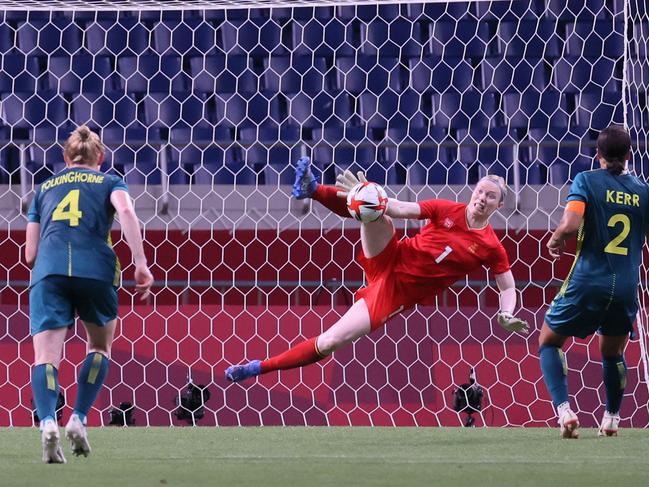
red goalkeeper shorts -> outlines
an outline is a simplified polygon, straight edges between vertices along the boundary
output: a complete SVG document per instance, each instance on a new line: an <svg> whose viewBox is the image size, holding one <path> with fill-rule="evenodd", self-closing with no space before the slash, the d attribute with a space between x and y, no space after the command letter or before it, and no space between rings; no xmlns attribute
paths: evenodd
<svg viewBox="0 0 649 487"><path fill-rule="evenodd" d="M366 274L368 285L358 290L355 294L356 301L363 298L367 305L369 311L372 331L380 327L396 314L413 307L417 304L429 300L447 288L447 284L438 286L428 283L416 285L409 281L395 271L395 265L399 256L399 242L395 234L382 252L371 258L366 258L362 251L357 257Z"/></svg>

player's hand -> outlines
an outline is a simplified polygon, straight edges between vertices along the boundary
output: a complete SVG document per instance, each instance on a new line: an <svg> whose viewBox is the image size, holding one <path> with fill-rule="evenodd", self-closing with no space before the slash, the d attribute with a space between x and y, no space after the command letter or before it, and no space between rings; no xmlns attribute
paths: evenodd
<svg viewBox="0 0 649 487"><path fill-rule="evenodd" d="M551 237L547 244L547 246L549 253L552 258L556 259L560 258L564 250L565 246L565 242L559 241Z"/></svg>
<svg viewBox="0 0 649 487"><path fill-rule="evenodd" d="M508 331L513 332L519 332L525 334L529 334L529 328L528 323L524 320L517 318L508 312L500 312L498 315L498 322L501 327Z"/></svg>
<svg viewBox="0 0 649 487"><path fill-rule="evenodd" d="M362 171L358 171L356 177L350 170L346 170L337 176L336 181L336 188L338 188L337 196L342 198L346 198L349 192L353 188L360 183L364 183L368 181Z"/></svg>
<svg viewBox="0 0 649 487"><path fill-rule="evenodd" d="M136 292L141 295L140 300L143 301L148 297L150 293L150 289L154 281L154 278L147 265L136 266L135 272Z"/></svg>

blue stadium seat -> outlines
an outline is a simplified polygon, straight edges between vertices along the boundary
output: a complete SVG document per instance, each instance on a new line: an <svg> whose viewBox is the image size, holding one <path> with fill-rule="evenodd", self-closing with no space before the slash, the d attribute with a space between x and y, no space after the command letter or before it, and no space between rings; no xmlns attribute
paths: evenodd
<svg viewBox="0 0 649 487"><path fill-rule="evenodd" d="M93 57L86 55L74 55L76 56L52 57L48 58L48 88L61 93L75 95L79 93L100 93L112 91L117 88L116 74L108 57L102 56Z"/></svg>
<svg viewBox="0 0 649 487"><path fill-rule="evenodd" d="M102 21L92 22L86 26L85 37L86 47L91 54L111 55L135 56L145 52L151 47L149 41L149 32L145 25L141 23L135 18L123 17L118 22Z"/></svg>
<svg viewBox="0 0 649 487"><path fill-rule="evenodd" d="M379 18L392 19L398 17L400 14L400 9L399 5L393 4L384 4L380 5L376 4L367 5L337 6L336 9L335 17L344 21L359 20L363 22L368 22L378 17Z"/></svg>
<svg viewBox="0 0 649 487"><path fill-rule="evenodd" d="M288 109L291 124L298 125L304 125L308 127L314 128L326 126L348 124L353 124L357 121L353 118L354 114L349 96L345 93L340 93L335 96L329 93L322 93L314 97L301 93L299 93L287 99Z"/></svg>
<svg viewBox="0 0 649 487"><path fill-rule="evenodd" d="M410 85L414 90L422 93L427 92L442 92L452 85L457 91L464 91L471 87L473 83L474 69L469 61L462 58L425 57L421 59L409 59Z"/></svg>
<svg viewBox="0 0 649 487"><path fill-rule="evenodd" d="M28 158L27 167L30 174L32 174L34 184L39 184L52 175L65 167L63 155L63 148L60 137L55 128L51 128L38 131L34 136L34 142L27 147L28 151Z"/></svg>
<svg viewBox="0 0 649 487"><path fill-rule="evenodd" d="M217 46L229 55L243 55L256 56L281 55L287 53L282 40L282 31L281 26L274 22L264 18L251 19L238 21L226 21L218 26L217 39Z"/></svg>
<svg viewBox="0 0 649 487"><path fill-rule="evenodd" d="M230 93L249 94L258 92L259 78L250 67L248 58L241 56L202 56L189 58L190 87L195 91L209 94L218 93Z"/></svg>
<svg viewBox="0 0 649 487"><path fill-rule="evenodd" d="M429 29L428 41L424 48L424 53L436 56L451 57L462 57L481 58L485 56L490 40L489 25L485 23L472 20L462 20L457 22L439 21L430 24Z"/></svg>
<svg viewBox="0 0 649 487"><path fill-rule="evenodd" d="M523 2L516 0L503 1L491 2L483 1L472 3L475 8L476 17L482 20L489 20L501 22L514 21L521 19L536 19L545 8L544 0L539 0L527 2Z"/></svg>
<svg viewBox="0 0 649 487"><path fill-rule="evenodd" d="M287 125L277 126L263 125L259 127L242 128L239 140L243 150L243 156L247 167L254 168L255 172L263 175L259 182L267 185L292 184L294 180L294 171L290 161L295 161L301 156L300 137L300 130L298 126Z"/></svg>
<svg viewBox="0 0 649 487"><path fill-rule="evenodd" d="M281 24L296 20L310 20L314 18L319 20L325 23L333 18L334 14L334 7L324 6L312 7L303 6L305 7L293 7L275 8L271 9L270 15L272 19Z"/></svg>
<svg viewBox="0 0 649 487"><path fill-rule="evenodd" d="M540 19L503 22L498 23L497 38L497 52L502 55L521 58L525 57L542 58L556 58L562 55L564 42L563 37L557 30L557 24Z"/></svg>
<svg viewBox="0 0 649 487"><path fill-rule="evenodd" d="M141 124L137 121L137 106L134 98L121 92L109 92L101 94L84 94L75 98L72 103L72 107L73 119L76 124L86 124L93 129L102 129L106 127L125 128L141 128ZM120 137L114 130L115 138Z"/></svg>
<svg viewBox="0 0 649 487"><path fill-rule="evenodd" d="M353 56L356 50L354 46L356 45L353 28L352 24L343 24L340 19L336 18L323 25L323 24L316 20L306 21L298 21L291 23L291 50L293 55L313 55L319 57L346 56Z"/></svg>
<svg viewBox="0 0 649 487"><path fill-rule="evenodd" d="M269 17L269 9L260 8L240 9L235 9L229 9L225 11L225 20L230 22L243 21L250 19L257 21L261 21ZM207 15L207 12L204 14Z"/></svg>
<svg viewBox="0 0 649 487"><path fill-rule="evenodd" d="M57 18L50 21L31 21L18 24L17 29L16 36L18 47L22 52L33 55L57 55L74 54L82 48L82 40L83 32L80 26L73 22L65 18Z"/></svg>
<svg viewBox="0 0 649 487"><path fill-rule="evenodd" d="M9 52L16 48L15 41L15 33L14 29L4 22L0 22L0 53L4 55Z"/></svg>
<svg viewBox="0 0 649 487"><path fill-rule="evenodd" d="M364 54L373 55L377 55L381 57L410 57L414 56L419 57L421 54L423 41L422 24L408 19L387 17L389 18L377 18L371 21L367 24L360 24L361 50Z"/></svg>
<svg viewBox="0 0 649 487"><path fill-rule="evenodd" d="M463 93L448 92L437 95L432 95L433 115L435 125L446 129L455 129L485 127L496 125L499 121L496 116L496 101L494 93L483 93L467 91Z"/></svg>
<svg viewBox="0 0 649 487"><path fill-rule="evenodd" d="M312 153L314 162L323 173L323 180L327 185L335 182L335 174L345 168L349 168L353 170L368 169L373 169L367 172L368 179L385 185L386 172L384 167L379 168L377 161L377 147L375 143L366 138L366 129L362 127L356 127L337 125L313 130L313 142L315 146Z"/></svg>
<svg viewBox="0 0 649 487"><path fill-rule="evenodd" d="M37 92L39 93L17 91L12 93L4 93L1 97L1 119L5 125L19 129L31 129L38 126L45 127L59 126L68 120L68 115L67 102L62 98L50 92Z"/></svg>
<svg viewBox="0 0 649 487"><path fill-rule="evenodd" d="M565 94L552 90L546 90L540 92L533 88L518 93L512 93L503 95L503 108L507 125L511 129L530 129L555 127L564 129L568 127L569 121L568 105Z"/></svg>
<svg viewBox="0 0 649 487"><path fill-rule="evenodd" d="M510 181L513 180L512 166L515 158L516 138L515 134L502 127L489 128L480 127L468 129L457 130L456 139L459 145L459 159L468 169L469 183L474 183L487 174L496 174Z"/></svg>
<svg viewBox="0 0 649 487"><path fill-rule="evenodd" d="M123 89L128 93L140 93L182 91L186 89L187 76L181 70L181 58L177 56L142 55L137 57L118 57L117 62L117 69Z"/></svg>
<svg viewBox="0 0 649 487"><path fill-rule="evenodd" d="M152 36L155 52L162 54L174 55L199 55L217 52L216 44L216 28L211 24L204 21L200 18L185 19L181 22L160 22L155 24L152 28Z"/></svg>
<svg viewBox="0 0 649 487"><path fill-rule="evenodd" d="M372 129L377 128L404 128L409 126L418 127L423 127L425 123L423 112L420 110L421 100L421 94L411 90L407 90L400 94L395 93L391 91L387 91L379 95L369 93L365 93L360 96L359 112L361 123Z"/></svg>
<svg viewBox="0 0 649 487"><path fill-rule="evenodd" d="M216 107L216 122L224 126L241 128L252 126L256 127L263 123L281 123L282 119L278 97L270 93L259 93L248 97L237 94L228 95L224 97L218 96L213 97Z"/></svg>
<svg viewBox="0 0 649 487"><path fill-rule="evenodd" d="M501 93L512 92L520 92L527 89L531 86L535 87L540 91L544 90L548 82L545 66L545 61L537 58L487 58L480 64L482 81L482 88L487 91L493 91Z"/></svg>
<svg viewBox="0 0 649 487"><path fill-rule="evenodd" d="M337 81L338 89L349 93L356 94L366 91L378 94L382 93L389 88L394 91L400 91L404 84L402 80L403 66L397 58L379 58L377 62L376 56L359 56L355 58L341 57L336 59Z"/></svg>
<svg viewBox="0 0 649 487"><path fill-rule="evenodd" d="M26 56L20 52L15 54L6 54L0 57L0 94L5 93L9 93L14 91L29 92L33 93L37 90L38 81L41 76L41 69L38 57Z"/></svg>
<svg viewBox="0 0 649 487"><path fill-rule="evenodd" d="M234 184L234 174L241 163L240 146L233 141L231 130L226 127L217 126L210 128L172 128L170 132L170 158L171 164L175 169L170 175L171 182L176 183L180 182L198 184Z"/></svg>
<svg viewBox="0 0 649 487"><path fill-rule="evenodd" d="M621 71L621 64L616 63L616 61L602 57L598 58L572 57L557 59L554 65L552 73L552 81L557 89L563 92L570 93L612 91L620 91L622 78Z"/></svg>
<svg viewBox="0 0 649 487"><path fill-rule="evenodd" d="M470 2L440 2L438 3L429 2L425 3L417 3L407 4L406 9L407 17L415 19L436 21L442 18L445 20L455 19L459 20L467 17L470 11Z"/></svg>
<svg viewBox="0 0 649 487"><path fill-rule="evenodd" d="M633 30L633 40L630 44L633 53L640 58L646 58L649 53L649 22L637 22L632 24Z"/></svg>
<svg viewBox="0 0 649 487"><path fill-rule="evenodd" d="M575 111L576 125L590 128L597 131L601 131L613 123L623 123L623 104L622 93L610 92L604 92L601 94L581 93L576 98L576 107Z"/></svg>
<svg viewBox="0 0 649 487"><path fill-rule="evenodd" d="M287 95L303 92L312 95L325 91L329 86L326 61L324 58L315 58L303 56L272 56L264 58L264 69L262 76L264 89L270 92L278 92Z"/></svg>
<svg viewBox="0 0 649 487"><path fill-rule="evenodd" d="M576 18L586 20L596 18L604 18L612 14L611 9L606 3L612 3L605 0L547 0L547 7L544 14L551 19L559 19L572 21Z"/></svg>
<svg viewBox="0 0 649 487"><path fill-rule="evenodd" d="M444 130L438 127L431 127L430 130L422 127L409 129L397 128L388 129L387 133L386 162L389 166L393 162L397 173L400 167L405 169L408 181L397 181L401 184L407 183L411 185L430 184L458 184L465 181L455 167L450 180L448 169L452 167L455 161L449 149L448 138Z"/></svg>
<svg viewBox="0 0 649 487"><path fill-rule="evenodd" d="M528 175L533 185L537 179L542 183L549 182L555 185L560 186L571 181L578 172L591 169L594 161L594 148L583 146L583 140L567 132L561 128L551 128L550 130L544 129L531 129L528 134L528 150L523 160L531 166Z"/></svg>
<svg viewBox="0 0 649 487"><path fill-rule="evenodd" d="M593 57L604 56L611 58L619 58L623 56L624 52L623 22L614 22L610 20L586 21L566 24L566 51L568 55L577 56L589 56Z"/></svg>

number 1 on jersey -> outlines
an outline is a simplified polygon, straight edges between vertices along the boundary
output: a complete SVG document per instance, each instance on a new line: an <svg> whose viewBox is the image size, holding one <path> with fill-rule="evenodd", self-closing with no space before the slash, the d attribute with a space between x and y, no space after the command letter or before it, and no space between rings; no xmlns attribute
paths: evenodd
<svg viewBox="0 0 649 487"><path fill-rule="evenodd" d="M83 214L79 209L79 198L80 190L76 189L70 191L58 204L52 215L52 221L68 220L69 226L75 227L79 225L79 220L82 218Z"/></svg>

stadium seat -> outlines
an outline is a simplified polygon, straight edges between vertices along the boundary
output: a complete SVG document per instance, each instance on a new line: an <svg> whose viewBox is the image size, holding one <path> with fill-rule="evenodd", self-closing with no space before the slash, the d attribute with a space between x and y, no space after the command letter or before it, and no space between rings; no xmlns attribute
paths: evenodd
<svg viewBox="0 0 649 487"><path fill-rule="evenodd" d="M493 126L499 122L496 116L496 101L494 93L482 93L470 91L462 93L448 92L437 95L432 95L432 105L434 122L436 126L446 129L451 129L472 128Z"/></svg>
<svg viewBox="0 0 649 487"><path fill-rule="evenodd" d="M451 155L448 137L443 129L431 126L430 130L422 127L409 129L395 128L388 129L386 142L385 161L389 169L393 163L397 172L402 168L407 176L407 180L397 182L401 184L410 184L414 185L427 184L458 184L458 173L454 170L452 180L449 180L448 170L456 160Z"/></svg>
<svg viewBox="0 0 649 487"><path fill-rule="evenodd" d="M474 183L487 174L493 174L501 176L510 182L513 180L512 166L516 156L516 135L503 127L487 128L478 127L469 129L461 129L457 131L456 140L459 145L458 158L468 169L468 183Z"/></svg>
<svg viewBox="0 0 649 487"><path fill-rule="evenodd" d="M485 56L490 41L489 28L488 24L479 22L472 20L461 20L457 22L439 21L431 23L429 27L428 40L424 47L424 54L436 56L462 58L481 58Z"/></svg>
<svg viewBox="0 0 649 487"><path fill-rule="evenodd" d="M4 55L10 52L16 48L15 41L15 31L8 24L4 22L0 22L0 54Z"/></svg>
<svg viewBox="0 0 649 487"><path fill-rule="evenodd" d="M423 40L422 31L422 25L418 22L409 19L388 17L374 19L367 24L361 23L360 28L361 50L364 54L382 57L392 57L397 58L404 57L421 56Z"/></svg>
<svg viewBox="0 0 649 487"><path fill-rule="evenodd" d="M253 71L248 58L241 56L217 56L207 56L191 57L189 61L190 87L194 91L210 94L238 93L244 95L258 92L259 78Z"/></svg>
<svg viewBox="0 0 649 487"><path fill-rule="evenodd" d="M57 92L72 95L80 93L100 93L112 91L117 88L116 74L108 57L102 56L93 57L86 55L74 55L76 56L48 57L48 88Z"/></svg>
<svg viewBox="0 0 649 487"><path fill-rule="evenodd" d="M409 59L410 86L416 91L421 93L428 92L441 92L452 86L459 91L464 91L473 86L474 69L469 61L462 58L425 57L421 59Z"/></svg>
<svg viewBox="0 0 649 487"><path fill-rule="evenodd" d="M121 92L109 92L101 94L94 93L81 95L75 98L72 103L72 107L73 119L76 124L86 124L92 129L102 129L106 127L125 128L142 128L137 119L137 106L134 98ZM120 135L115 135L116 139Z"/></svg>
<svg viewBox="0 0 649 487"><path fill-rule="evenodd" d="M507 125L511 129L547 128L552 127L567 128L569 123L569 116L567 100L565 94L552 90L545 90L539 93L536 89L532 88L518 93L511 93L503 95L503 108Z"/></svg>
<svg viewBox="0 0 649 487"><path fill-rule="evenodd" d="M38 81L41 76L41 69L38 57L30 56L29 57L21 53L7 54L0 56L0 94L5 93L9 93L13 91L28 92L34 93L40 83Z"/></svg>
<svg viewBox="0 0 649 487"><path fill-rule="evenodd" d="M354 94L369 91L373 93L380 94L389 88L394 91L400 91L402 87L402 76L403 66L397 58L380 58L377 63L376 57L366 56L359 56L355 58L342 57L336 58L337 85L339 90Z"/></svg>
<svg viewBox="0 0 649 487"><path fill-rule="evenodd" d="M614 22L610 20L598 20L594 24L592 20L566 24L566 51L568 55L575 56L589 56L593 57L604 56L615 59L622 57L624 53L624 46L623 23L619 22Z"/></svg>
<svg viewBox="0 0 649 487"><path fill-rule="evenodd" d="M276 185L281 184L286 185L294 183L294 171L290 161L295 161L302 155L300 143L300 131L299 127L285 124L281 126L263 125L259 127L249 127L241 130L239 139L243 152L243 158L247 167L255 168L255 172L264 175L259 182L265 184Z"/></svg>
<svg viewBox="0 0 649 487"><path fill-rule="evenodd" d="M271 9L270 15L272 19L281 24L282 24L295 20L310 20L314 18L319 20L324 24L333 18L334 14L334 7L327 6L309 7L305 6L303 7L283 7Z"/></svg>
<svg viewBox="0 0 649 487"><path fill-rule="evenodd" d="M368 22L375 18L394 19L400 15L400 9L398 4L384 4L380 5L376 4L371 5L364 5L340 6L336 7L336 12L335 17L344 21L359 20L363 22Z"/></svg>
<svg viewBox="0 0 649 487"><path fill-rule="evenodd" d="M134 56L139 55L150 49L149 36L149 32L145 25L139 22L137 19L129 17L120 17L119 22L101 21L92 22L86 26L85 37L86 47L91 54L130 56Z"/></svg>
<svg viewBox="0 0 649 487"><path fill-rule="evenodd" d="M547 0L547 7L544 14L551 19L558 19L572 21L574 22L575 18L586 20L594 18L592 17L604 18L613 12L607 7L607 3L612 3L605 0Z"/></svg>
<svg viewBox="0 0 649 487"><path fill-rule="evenodd" d="M501 22L517 21L521 19L526 19L535 20L545 7L544 0L533 0L529 2L509 1L488 2L484 1L472 3L475 8L476 17L482 20L496 21Z"/></svg>
<svg viewBox="0 0 649 487"><path fill-rule="evenodd" d="M499 54L509 57L524 58L530 57L537 58L556 58L562 56L564 40L562 36L557 30L557 24L541 19L503 22L498 23L497 38L497 49Z"/></svg>
<svg viewBox="0 0 649 487"><path fill-rule="evenodd" d="M377 145L366 137L366 129L362 127L354 127L338 125L313 130L313 141L315 145L312 152L315 165L323 171L323 181L328 184L332 184L335 180L335 174L343 169L348 168L355 170L372 168L372 171L367 174L368 179L381 183L385 178L385 168L378 169L377 158Z"/></svg>
<svg viewBox="0 0 649 487"><path fill-rule="evenodd" d="M426 3L408 3L406 7L406 13L408 18L415 19L435 21L439 20L443 15L446 20L450 18L459 20L467 16L470 11L470 5L466 2L441 2L437 3L430 2Z"/></svg>
<svg viewBox="0 0 649 487"><path fill-rule="evenodd" d="M61 134L57 134L56 128L53 127L37 131L34 135L33 143L27 146L28 155L27 160L27 168L29 173L33 175L33 184L39 184L52 175L65 167L63 155L63 148L60 137Z"/></svg>
<svg viewBox="0 0 649 487"><path fill-rule="evenodd" d="M56 18L48 21L31 21L18 24L17 29L16 36L18 48L23 52L32 55L69 55L78 52L82 47L82 39L83 33L80 26L66 18Z"/></svg>
<svg viewBox="0 0 649 487"><path fill-rule="evenodd" d="M343 24L339 18L335 18L323 25L323 24L315 20L307 21L296 21L291 23L291 51L293 55L314 55L318 57L347 56L354 56L356 51L355 47L357 43L355 41L353 28L352 24Z"/></svg>
<svg viewBox="0 0 649 487"><path fill-rule="evenodd" d="M40 92L36 93L28 92L16 92L12 93L4 93L1 97L1 118L4 124L13 128L29 130L38 128L59 126L69 121L68 112L69 112L68 103L63 97L59 96L52 92Z"/></svg>
<svg viewBox="0 0 649 487"><path fill-rule="evenodd" d="M185 90L188 79L181 69L181 58L177 56L142 55L137 57L118 57L117 62L117 69L123 89L128 93L142 94L140 93L181 91Z"/></svg>
<svg viewBox="0 0 649 487"><path fill-rule="evenodd" d="M545 61L537 58L487 58L480 63L482 82L482 88L487 91L493 91L501 93L513 92L514 93L519 93L532 86L536 88L540 91L544 90L548 82L545 66Z"/></svg>
<svg viewBox="0 0 649 487"><path fill-rule="evenodd" d="M315 97L311 97L303 93L299 93L287 99L288 111L291 124L300 125L304 125L313 128L334 125L338 125L354 123L353 113L350 97L345 93L340 93L336 96L328 93L321 93Z"/></svg>
<svg viewBox="0 0 649 487"><path fill-rule="evenodd" d="M633 24L633 39L630 45L632 52L640 58L646 58L649 53L649 22L637 22Z"/></svg>
<svg viewBox="0 0 649 487"><path fill-rule="evenodd" d="M530 165L536 164L540 171L542 183L548 182L560 187L573 179L578 172L591 169L594 161L594 148L585 146L583 140L559 128L544 129L531 129L528 134L528 150L523 159Z"/></svg>
<svg viewBox="0 0 649 487"><path fill-rule="evenodd" d="M581 93L576 98L576 106L575 113L576 125L587 127L597 131L601 131L613 123L623 123L623 102L622 93L610 92L604 92L601 94Z"/></svg>
<svg viewBox="0 0 649 487"><path fill-rule="evenodd" d="M252 18L245 20L229 20L220 24L217 29L217 46L229 55L241 55L256 56L281 55L286 53L286 49L282 41L282 29L277 23L265 18Z"/></svg>
<svg viewBox="0 0 649 487"><path fill-rule="evenodd" d="M271 56L264 58L264 69L262 76L264 89L270 92L280 92L287 95L303 92L312 95L325 91L329 88L326 60L322 58L314 58L310 56Z"/></svg>
<svg viewBox="0 0 649 487"><path fill-rule="evenodd" d="M241 128L251 126L257 126L266 122L279 124L282 120L282 116L280 112L279 99L277 95L262 92L248 97L244 97L238 94L226 95L225 97L215 96L213 97L216 107L216 122L225 126Z"/></svg>
<svg viewBox="0 0 649 487"><path fill-rule="evenodd" d="M602 57L598 58L570 57L566 57L557 60L554 65L552 72L552 81L557 90L567 93L571 93L611 91L621 91L621 64L619 65L613 60Z"/></svg>
<svg viewBox="0 0 649 487"><path fill-rule="evenodd" d="M211 24L204 21L199 17L186 19L181 22L158 22L152 28L153 47L156 53L170 55L204 55L210 53L216 53L217 49L216 34L216 28Z"/></svg>
<svg viewBox="0 0 649 487"><path fill-rule="evenodd" d="M423 113L420 109L421 101L421 94L409 90L399 94L389 91L377 95L370 93L365 93L360 96L359 108L359 112L361 123L373 129L378 128L404 128L409 126L424 127L424 118Z"/></svg>

